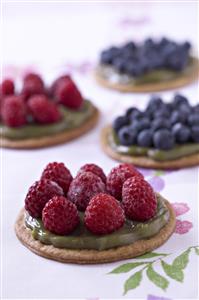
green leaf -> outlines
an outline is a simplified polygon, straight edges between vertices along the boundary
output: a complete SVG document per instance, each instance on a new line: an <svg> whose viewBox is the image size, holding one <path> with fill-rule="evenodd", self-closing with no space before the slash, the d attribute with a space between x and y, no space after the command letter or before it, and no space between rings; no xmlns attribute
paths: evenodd
<svg viewBox="0 0 199 300"><path fill-rule="evenodd" d="M196 254L199 255L199 247L196 247L195 250Z"/></svg>
<svg viewBox="0 0 199 300"><path fill-rule="evenodd" d="M165 278L159 274L153 269L152 265L148 265L150 266L148 267L146 273L150 281L151 281L157 286L164 290L166 290L169 284L169 281Z"/></svg>
<svg viewBox="0 0 199 300"><path fill-rule="evenodd" d="M163 253L161 253L149 252L145 254L137 257L137 259L142 259L151 258L159 256L167 256L167 254Z"/></svg>
<svg viewBox="0 0 199 300"><path fill-rule="evenodd" d="M140 283L142 279L142 270L137 272L128 279L127 280L125 283L124 288L124 295L130 290L134 289L139 286Z"/></svg>
<svg viewBox="0 0 199 300"><path fill-rule="evenodd" d="M163 261L161 261L162 266L166 274L173 279L180 282L183 282L184 276L183 272L182 270L177 268L172 265L170 265Z"/></svg>
<svg viewBox="0 0 199 300"><path fill-rule="evenodd" d="M183 270L181 269L185 269L189 261L189 257L190 249L187 250L180 255L174 260L172 266L173 264L173 267Z"/></svg>
<svg viewBox="0 0 199 300"><path fill-rule="evenodd" d="M147 264L147 262L136 262L134 263L128 263L121 265L118 267L114 269L109 273L107 274L113 274L126 273L139 266L145 264Z"/></svg>

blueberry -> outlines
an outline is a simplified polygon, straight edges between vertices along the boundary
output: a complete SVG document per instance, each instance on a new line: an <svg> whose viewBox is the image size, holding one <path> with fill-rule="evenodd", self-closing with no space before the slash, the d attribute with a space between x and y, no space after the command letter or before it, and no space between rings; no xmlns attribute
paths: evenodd
<svg viewBox="0 0 199 300"><path fill-rule="evenodd" d="M163 104L163 102L161 98L157 96L152 96L148 104L147 109L147 110L154 111L160 108Z"/></svg>
<svg viewBox="0 0 199 300"><path fill-rule="evenodd" d="M188 119L188 124L192 126L195 125L199 125L199 114L193 114L189 116Z"/></svg>
<svg viewBox="0 0 199 300"><path fill-rule="evenodd" d="M113 58L110 52L108 51L103 51L101 54L100 58L100 62L103 64L111 64L113 60Z"/></svg>
<svg viewBox="0 0 199 300"><path fill-rule="evenodd" d="M177 93L174 97L173 103L174 107L178 107L183 104L189 105L187 98L182 95L178 94Z"/></svg>
<svg viewBox="0 0 199 300"><path fill-rule="evenodd" d="M148 118L143 118L139 120L137 119L135 119L130 126L132 129L138 131L136 132L141 132L139 131L146 129L150 127L150 122Z"/></svg>
<svg viewBox="0 0 199 300"><path fill-rule="evenodd" d="M114 130L115 130L117 133L119 129L124 126L128 125L128 121L129 122L127 117L125 116L121 116L117 117L113 122L113 126L112 124Z"/></svg>
<svg viewBox="0 0 199 300"><path fill-rule="evenodd" d="M175 139L171 132L167 129L160 129L156 131L153 136L153 143L155 147L156 148L162 150L169 150L173 148L175 144Z"/></svg>
<svg viewBox="0 0 199 300"><path fill-rule="evenodd" d="M199 115L199 104L198 104L193 107L193 111L194 113L198 113Z"/></svg>
<svg viewBox="0 0 199 300"><path fill-rule="evenodd" d="M153 138L152 133L150 129L145 129L141 131L138 135L137 140L137 144L141 147L150 147L152 146Z"/></svg>
<svg viewBox="0 0 199 300"><path fill-rule="evenodd" d="M120 72L124 72L125 70L125 60L122 58L118 57L114 59L113 62L113 66Z"/></svg>
<svg viewBox="0 0 199 300"><path fill-rule="evenodd" d="M129 62L131 63L128 63L127 67L127 71L131 76L136 77L140 76L142 73L142 71L139 64L134 62Z"/></svg>
<svg viewBox="0 0 199 300"><path fill-rule="evenodd" d="M124 126L126 127L123 127L119 130L118 135L119 140L121 144L126 146L130 146L136 143L137 135L137 133L128 126Z"/></svg>
<svg viewBox="0 0 199 300"><path fill-rule="evenodd" d="M139 111L138 109L134 107L131 107L126 110L126 115L127 117L132 116L132 118L134 114L135 115L140 112Z"/></svg>
<svg viewBox="0 0 199 300"><path fill-rule="evenodd" d="M144 113L138 110L138 109L134 109L136 110L133 110L131 114L129 116L130 120L134 121L136 119L140 119L144 117Z"/></svg>
<svg viewBox="0 0 199 300"><path fill-rule="evenodd" d="M154 112L154 116L155 120L157 118L169 118L170 114L170 111L166 108L160 108L160 109Z"/></svg>
<svg viewBox="0 0 199 300"><path fill-rule="evenodd" d="M151 127L153 131L155 131L159 129L170 129L171 125L169 120L164 118L160 118L153 120Z"/></svg>
<svg viewBox="0 0 199 300"><path fill-rule="evenodd" d="M191 133L192 139L195 143L199 143L199 125L196 125L191 128Z"/></svg>
<svg viewBox="0 0 199 300"><path fill-rule="evenodd" d="M172 132L175 138L177 143L185 143L189 141L191 134L191 133L190 129L186 126L180 123L177 123L173 126L172 131Z"/></svg>
<svg viewBox="0 0 199 300"><path fill-rule="evenodd" d="M187 41L182 45L185 50L190 50L191 49L191 45L190 42Z"/></svg>
<svg viewBox="0 0 199 300"><path fill-rule="evenodd" d="M126 50L127 49L131 51L135 51L137 48L136 44L135 43L131 41L131 42L126 43L123 47L123 50Z"/></svg>
<svg viewBox="0 0 199 300"><path fill-rule="evenodd" d="M180 122L181 123L186 123L187 117L187 115L182 113L183 112L177 111L173 111L171 115L171 116L170 120L172 125L173 125Z"/></svg>

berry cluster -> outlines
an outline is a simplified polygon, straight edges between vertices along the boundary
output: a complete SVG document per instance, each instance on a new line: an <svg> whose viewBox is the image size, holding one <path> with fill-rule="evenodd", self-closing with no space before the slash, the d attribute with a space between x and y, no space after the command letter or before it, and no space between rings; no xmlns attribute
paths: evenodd
<svg viewBox="0 0 199 300"><path fill-rule="evenodd" d="M187 98L179 94L176 94L172 102L168 103L164 103L160 97L154 96L150 99L145 111L141 111L134 107L128 109L124 115L116 118L113 123L113 128L118 137L120 144L127 146L137 145L141 147L153 147L162 150L169 150L175 147L176 144L183 144L191 142L194 143L199 143L199 105L191 106L188 101Z"/></svg>
<svg viewBox="0 0 199 300"><path fill-rule="evenodd" d="M5 79L0 86L0 118L5 125L11 127L19 127L31 123L46 124L58 122L62 116L59 107L61 105L74 110L79 109L83 103L83 99L77 87L69 75L58 77L50 87L45 86L43 79L37 74L29 73L24 77L21 91L18 93L15 92L15 86L13 81L9 79Z"/></svg>
<svg viewBox="0 0 199 300"><path fill-rule="evenodd" d="M154 70L163 69L167 69L177 71L182 71L187 65L189 60L190 50L191 46L189 42L185 42L181 44L175 42L169 39L163 38L159 41L155 41L150 38L145 40L142 44L137 44L133 42L129 42L124 45L120 47L111 47L101 53L100 60L100 64L110 65L114 67L114 68L121 73L129 74L130 76L137 77L142 75L150 71Z"/></svg>
<svg viewBox="0 0 199 300"><path fill-rule="evenodd" d="M30 187L25 199L25 209L33 218L41 218L46 229L56 234L63 235L69 234L75 230L79 223L79 211L84 211L84 223L87 229L93 233L98 235L111 233L117 230L123 226L125 221L125 216L131 220L140 221L145 221L151 218L155 215L157 208L157 201L155 193L149 184L145 181L143 176L133 165L127 164L122 164L112 169L107 177L99 166L92 164L87 164L81 167L74 180L70 172L63 163L54 162L47 165L43 172L40 180L36 182Z"/></svg>

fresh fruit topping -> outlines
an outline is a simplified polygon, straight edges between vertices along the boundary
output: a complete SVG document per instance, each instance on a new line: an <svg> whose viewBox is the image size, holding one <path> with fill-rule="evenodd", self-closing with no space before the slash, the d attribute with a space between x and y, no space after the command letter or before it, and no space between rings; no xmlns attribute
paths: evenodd
<svg viewBox="0 0 199 300"><path fill-rule="evenodd" d="M123 185L122 194L122 202L125 213L128 218L132 220L137 221L143 222L148 220L154 216L157 210L157 201L156 196L151 186L143 178L137 177L132 177L128 179L127 179Z"/></svg>
<svg viewBox="0 0 199 300"><path fill-rule="evenodd" d="M46 229L53 233L60 235L65 235L69 234L75 230L79 223L79 217L77 209L75 205L63 196L55 196L47 202L43 210L42 215L42 219L45 229Z"/></svg>
<svg viewBox="0 0 199 300"><path fill-rule="evenodd" d="M113 197L107 194L99 193L90 200L89 204L86 209L85 214L84 221L85 225L87 228L89 230L93 233L98 235L111 233L119 229L123 226L125 219L124 212L119 202Z"/></svg>
<svg viewBox="0 0 199 300"><path fill-rule="evenodd" d="M42 174L41 178L51 180L57 183L63 190L65 195L67 195L68 190L71 182L72 182L73 179L71 174L70 172L63 163L53 162L54 163L49 163L45 168Z"/></svg>
<svg viewBox="0 0 199 300"><path fill-rule="evenodd" d="M82 173L83 172L90 172L96 175L101 178L101 179L106 185L106 176L103 171L102 168L101 168L95 164L84 164L86 165L82 166L78 172L78 175Z"/></svg>
<svg viewBox="0 0 199 300"><path fill-rule="evenodd" d="M64 82L69 81L71 81L72 80L70 76L68 75L65 75L58 77L52 84L50 88L50 94L53 96L55 94L56 90L60 83L66 81Z"/></svg>
<svg viewBox="0 0 199 300"><path fill-rule="evenodd" d="M137 145L140 147L156 148L162 150L170 150L179 144L191 143L192 142L197 143L196 133L196 129L192 130L192 128L199 125L199 105L191 106L185 96L176 93L171 103L164 103L160 97L156 96L152 96L147 106L145 111L140 111L134 107L130 107L123 116L116 118L112 125L117 142L122 145L129 146Z"/></svg>
<svg viewBox="0 0 199 300"><path fill-rule="evenodd" d="M86 208L90 201L92 197L101 192L105 192L105 185L101 179L101 178L94 174L90 172L84 172L80 174L75 178L74 178L70 185L69 190L67 195L68 199L74 203L80 211L85 211Z"/></svg>
<svg viewBox="0 0 199 300"><path fill-rule="evenodd" d="M129 164L121 164L113 168L107 177L107 182L106 186L108 193L109 193L118 200L121 200L122 196L122 188L124 183L128 178L132 177L136 177L143 178L143 176L133 165Z"/></svg>
<svg viewBox="0 0 199 300"><path fill-rule="evenodd" d="M27 114L27 110L25 102L23 97L21 96L17 96L13 95L11 96L7 96L7 97L3 99L3 101L1 109L1 116L4 123L6 125L10 127L19 127L25 125L27 121L26 118Z"/></svg>
<svg viewBox="0 0 199 300"><path fill-rule="evenodd" d="M196 125L191 128L191 132L192 140L197 143L199 143L199 125Z"/></svg>
<svg viewBox="0 0 199 300"><path fill-rule="evenodd" d="M25 201L25 208L31 216L37 218L37 217L41 217L42 213L42 211L46 203L54 196L59 195L57 196L61 196L63 195L63 191L61 187L56 183L52 181L43 179L44 180L37 181L30 187L26 196Z"/></svg>
<svg viewBox="0 0 199 300"><path fill-rule="evenodd" d="M57 105L49 99L44 95L33 95L28 101L28 107L35 121L42 124L54 123L59 121L61 118L61 114Z"/></svg>
<svg viewBox="0 0 199 300"><path fill-rule="evenodd" d="M5 96L14 94L15 87L14 84L13 80L9 79L5 79L5 81L4 79L0 86L0 95Z"/></svg>
<svg viewBox="0 0 199 300"><path fill-rule="evenodd" d="M153 141L155 148L163 150L169 150L173 148L175 144L175 139L171 132L167 129L160 129L155 132L153 137Z"/></svg>
<svg viewBox="0 0 199 300"><path fill-rule="evenodd" d="M30 73L24 77L23 87L22 88L22 93L25 97L27 100L30 96L34 95L39 94L45 94L45 90L44 83L42 79L38 74Z"/></svg>
<svg viewBox="0 0 199 300"><path fill-rule="evenodd" d="M136 44L133 42L129 42L120 47L111 47L105 50L101 54L100 59L100 63L104 65L110 65L120 73L124 73L134 77L138 77L147 73L153 70L166 69L177 71L182 71L188 65L191 45L187 42L183 43L177 43L171 40L164 38L158 41L155 41L151 39L147 39L141 44Z"/></svg>
<svg viewBox="0 0 199 300"><path fill-rule="evenodd" d="M81 106L83 102L83 99L81 94L77 87L70 77L69 78L60 80L60 82L58 83L54 93L56 100L57 98L58 103L62 104L67 107L73 109L79 109Z"/></svg>

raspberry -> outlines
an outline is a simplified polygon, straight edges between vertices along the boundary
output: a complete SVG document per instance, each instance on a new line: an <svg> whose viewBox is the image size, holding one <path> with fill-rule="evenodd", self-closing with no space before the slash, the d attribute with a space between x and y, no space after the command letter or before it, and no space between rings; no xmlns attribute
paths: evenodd
<svg viewBox="0 0 199 300"><path fill-rule="evenodd" d="M27 120L26 119L27 112L27 108L23 98L22 96L11 95L13 96L7 96L7 97L3 99L3 101L1 109L1 114L4 124L10 127L19 127L25 125Z"/></svg>
<svg viewBox="0 0 199 300"><path fill-rule="evenodd" d="M68 193L68 199L75 203L79 211L85 211L86 208L91 198L97 194L101 192L105 192L105 185L100 178L94 174L90 172L84 172L80 174L71 182Z"/></svg>
<svg viewBox="0 0 199 300"><path fill-rule="evenodd" d="M32 73L30 73L25 76L22 89L22 93L25 97L27 99L31 96L37 94L45 94L45 90L44 83L42 79L39 75Z"/></svg>
<svg viewBox="0 0 199 300"><path fill-rule="evenodd" d="M59 84L64 81L70 81L72 80L70 76L68 75L65 75L58 77L52 84L50 88L50 94L53 95L54 95L55 92Z"/></svg>
<svg viewBox="0 0 199 300"><path fill-rule="evenodd" d="M68 79L64 79L59 82L55 90L55 98L57 99L58 103L60 103L69 108L74 109L79 109L81 106L83 102L83 99L81 94L74 82L70 78Z"/></svg>
<svg viewBox="0 0 199 300"><path fill-rule="evenodd" d="M157 208L157 201L156 196L151 186L144 179L137 177L131 177L125 181L122 191L122 202L125 213L128 218L132 220L139 221L143 222L148 220L154 216L156 212Z"/></svg>
<svg viewBox="0 0 199 300"><path fill-rule="evenodd" d="M32 217L41 217L42 213L42 211L45 205L52 197L57 195L61 196L63 195L63 191L61 187L57 185L58 184L54 182L49 180L39 180L41 181L36 181L29 189L25 199L25 208Z"/></svg>
<svg viewBox="0 0 199 300"><path fill-rule="evenodd" d="M78 175L82 173L83 172L90 172L96 175L101 178L101 179L106 185L106 176L103 171L102 168L101 168L95 164L84 164L86 165L82 166L78 172Z"/></svg>
<svg viewBox="0 0 199 300"><path fill-rule="evenodd" d="M50 200L48 201L43 210L42 215L42 220L45 228L51 232L52 232L56 234L63 235L69 234L76 228L79 223L79 217L77 209L75 205L63 196L55 196Z"/></svg>
<svg viewBox="0 0 199 300"><path fill-rule="evenodd" d="M63 190L65 195L67 194L70 184L73 178L69 170L65 167L64 163L60 163L54 162L53 163L49 163L45 168L42 174L42 179L48 179L53 181L57 183Z"/></svg>
<svg viewBox="0 0 199 300"><path fill-rule="evenodd" d="M34 95L36 96L32 96L28 101L28 107L35 121L42 124L54 123L59 121L61 117L61 114L59 110L57 105L51 101L44 95Z"/></svg>
<svg viewBox="0 0 199 300"><path fill-rule="evenodd" d="M15 94L14 93L15 88L13 80L9 79L5 79L5 81L4 79L0 86L0 94L4 96L9 95Z"/></svg>
<svg viewBox="0 0 199 300"><path fill-rule="evenodd" d="M98 194L92 198L89 204L86 209L85 214L84 221L85 225L92 233L97 234L108 234L113 232L117 230L123 226L125 219L124 212L119 202L113 197L107 194L100 193Z"/></svg>
<svg viewBox="0 0 199 300"><path fill-rule="evenodd" d="M124 183L128 178L133 177L139 177L143 178L143 175L131 164L120 164L111 170L111 171L107 177L107 183L106 187L108 192L114 197L119 200L121 200L122 194L122 187Z"/></svg>

